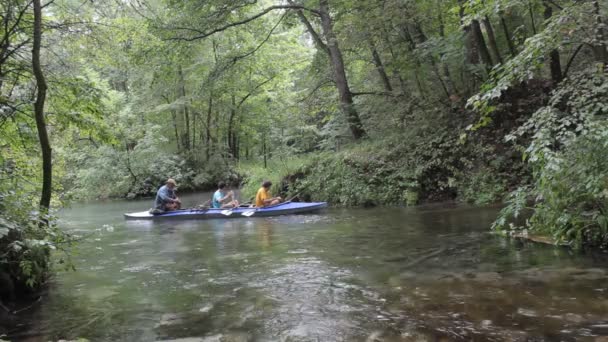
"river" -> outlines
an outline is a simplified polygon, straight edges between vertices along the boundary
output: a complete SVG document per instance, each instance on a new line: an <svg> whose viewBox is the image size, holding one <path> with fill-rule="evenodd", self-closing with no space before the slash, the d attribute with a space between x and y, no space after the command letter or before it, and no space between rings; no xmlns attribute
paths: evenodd
<svg viewBox="0 0 608 342"><path fill-rule="evenodd" d="M26 314L24 326L12 337L16 340L39 341L84 338L94 341L449 341L488 340L535 341L574 340L605 341L608 334L608 304L607 259L602 255L585 255L562 248L508 239L491 234L489 227L499 209L446 204L409 208L327 209L319 213L265 218L249 218L170 222L124 221L123 212L146 210L152 201L118 201L77 205L60 213L60 223L75 234L88 236L79 246L73 258L76 271L58 271L44 300ZM203 201L209 193L185 196L185 205Z"/></svg>

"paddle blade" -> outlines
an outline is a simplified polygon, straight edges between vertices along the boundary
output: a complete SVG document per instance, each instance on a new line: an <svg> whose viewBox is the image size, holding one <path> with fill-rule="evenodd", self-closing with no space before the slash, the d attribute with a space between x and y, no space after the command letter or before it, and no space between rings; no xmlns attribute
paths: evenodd
<svg viewBox="0 0 608 342"><path fill-rule="evenodd" d="M248 217L252 216L255 212L255 210L249 210L244 212L243 211L242 215Z"/></svg>
<svg viewBox="0 0 608 342"><path fill-rule="evenodd" d="M232 214L232 210L222 210L221 213L222 214L226 216L230 216Z"/></svg>

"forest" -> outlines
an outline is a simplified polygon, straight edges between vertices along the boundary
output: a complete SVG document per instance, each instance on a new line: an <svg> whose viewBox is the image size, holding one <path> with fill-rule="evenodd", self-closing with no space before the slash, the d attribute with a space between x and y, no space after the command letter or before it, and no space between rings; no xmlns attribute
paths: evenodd
<svg viewBox="0 0 608 342"><path fill-rule="evenodd" d="M608 246L608 5L607 1L591 0L283 0L207 0L1 0L0 5L0 282L27 292L44 285L53 264L71 267L69 249L79 239L66 233L56 221L57 210L76 202L102 199L151 197L168 177L176 179L181 193L214 189L219 180L242 188L243 201L251 198L263 179L273 180L273 192L346 207L401 206L455 200L475 204L506 203L491 229L505 233L524 230L537 231L577 248Z"/></svg>

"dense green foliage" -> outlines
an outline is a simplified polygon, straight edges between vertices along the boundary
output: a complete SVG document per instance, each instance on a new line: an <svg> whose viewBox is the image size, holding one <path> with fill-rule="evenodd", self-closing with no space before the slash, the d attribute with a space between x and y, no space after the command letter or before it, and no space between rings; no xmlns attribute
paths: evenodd
<svg viewBox="0 0 608 342"><path fill-rule="evenodd" d="M55 0L43 9L41 59L48 90L43 114L53 150L53 208L68 199L152 196L166 177L176 178L182 191L211 188L217 181L244 182L244 197L250 197L264 178L274 180L276 192L344 205L412 204L424 201L459 199L480 204L499 201L512 189L512 200L495 226L510 230L508 218L531 206L533 212L525 228L542 230L566 241L604 245L607 241L605 140L607 39L606 1L518 0L397 0L375 1L326 0L260 1L94 1ZM66 242L54 225L39 224L37 197L42 188L41 140L34 109L40 89L33 56L34 13L31 1L9 0L0 3L3 24L0 29L0 270L31 285L41 283L48 264L48 250Z"/></svg>
<svg viewBox="0 0 608 342"><path fill-rule="evenodd" d="M606 103L608 96L608 75L592 69L575 75L564 81L553 93L548 105L541 108L509 138L514 139L531 136L528 147L524 145L526 158L533 167L534 183L520 188L513 193L509 205L505 208L495 226L502 229L508 227L508 219L511 215L518 216L528 207L529 200L533 199L533 211L525 226L512 228L531 228L550 234L560 242L569 242L577 245L590 244L608 246L608 162L605 157L608 152L608 107Z"/></svg>

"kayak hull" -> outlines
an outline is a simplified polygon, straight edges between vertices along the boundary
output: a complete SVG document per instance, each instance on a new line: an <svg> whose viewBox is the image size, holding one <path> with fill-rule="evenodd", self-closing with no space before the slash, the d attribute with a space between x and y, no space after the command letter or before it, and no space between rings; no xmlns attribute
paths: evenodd
<svg viewBox="0 0 608 342"><path fill-rule="evenodd" d="M155 215L151 214L147 211L124 214L125 219L134 220L153 220L176 219L195 219L234 218L257 217L263 217L313 212L328 207L326 202L287 202L269 207L259 208L234 208L229 215L221 214L230 209L218 209L214 208L206 209L186 209L173 211Z"/></svg>

